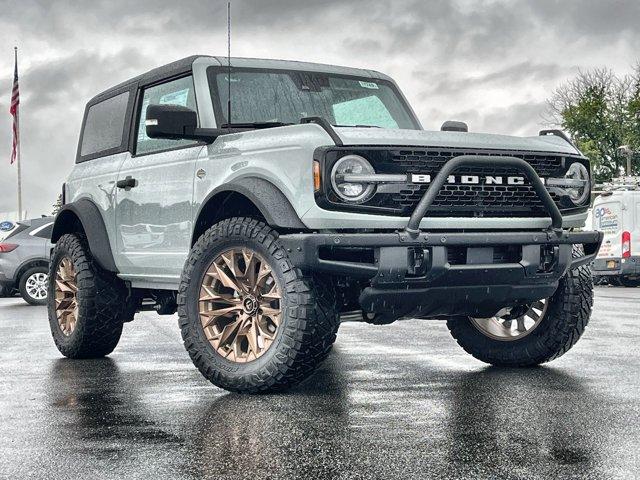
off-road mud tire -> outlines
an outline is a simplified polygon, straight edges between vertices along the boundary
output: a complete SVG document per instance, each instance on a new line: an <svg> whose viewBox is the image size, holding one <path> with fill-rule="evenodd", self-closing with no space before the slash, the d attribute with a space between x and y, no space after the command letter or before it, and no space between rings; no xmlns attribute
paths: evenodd
<svg viewBox="0 0 640 480"><path fill-rule="evenodd" d="M593 282L589 266L584 266L568 271L560 281L558 289L549 300L547 313L538 326L529 334L519 339L511 341L502 341L490 338L476 328L469 318L459 318L448 320L447 325L452 336L464 350L479 360L496 366L513 367L528 367L538 365L558 358L574 346L584 332L590 318L593 301ZM574 256L582 255L578 250L574 250Z"/></svg>
<svg viewBox="0 0 640 480"><path fill-rule="evenodd" d="M113 274L104 270L94 261L85 237L80 234L65 234L58 240L52 254L49 271L48 300L48 313L51 332L57 348L66 357L76 359L102 357L111 353L117 345L121 336L123 325L123 313L127 297L127 291L123 282ZM68 336L63 333L59 325L56 313L55 288L55 281L58 267L63 258L70 258L76 273L78 316L75 328Z"/></svg>
<svg viewBox="0 0 640 480"><path fill-rule="evenodd" d="M277 391L292 387L308 377L328 355L335 340L339 321L336 298L328 284L302 275L301 271L293 266L285 250L278 240L278 233L262 222L253 218L235 217L220 222L209 228L195 243L185 264L177 297L179 320L184 345L195 365L206 379L215 385L230 391L242 393L259 393ZM198 310L198 302L202 279L211 262L222 252L232 247L248 247L261 255L270 265L277 278L282 290L282 317L274 342L264 354L257 359L244 363L233 362L225 358L214 349L206 337Z"/></svg>

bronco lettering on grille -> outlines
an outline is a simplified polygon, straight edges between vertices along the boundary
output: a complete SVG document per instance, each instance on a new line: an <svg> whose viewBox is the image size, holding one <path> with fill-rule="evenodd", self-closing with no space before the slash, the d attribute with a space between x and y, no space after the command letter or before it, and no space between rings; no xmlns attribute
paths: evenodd
<svg viewBox="0 0 640 480"><path fill-rule="evenodd" d="M488 176L468 175L452 175L447 178L447 183L452 184L475 185L485 184L486 185L525 185L525 177L521 176L506 176L508 177L486 175ZM411 174L411 183L431 183L432 179L431 175L427 174ZM542 177L541 179L544 184L544 180Z"/></svg>

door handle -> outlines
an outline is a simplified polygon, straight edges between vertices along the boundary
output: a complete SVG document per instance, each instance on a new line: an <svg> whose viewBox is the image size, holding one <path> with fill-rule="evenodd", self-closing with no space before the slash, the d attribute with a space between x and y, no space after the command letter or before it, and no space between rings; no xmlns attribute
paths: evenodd
<svg viewBox="0 0 640 480"><path fill-rule="evenodd" d="M123 179L117 181L116 184L117 188L125 189L125 191L129 191L132 188L136 187L138 184L137 180L131 177L132 176L128 176Z"/></svg>

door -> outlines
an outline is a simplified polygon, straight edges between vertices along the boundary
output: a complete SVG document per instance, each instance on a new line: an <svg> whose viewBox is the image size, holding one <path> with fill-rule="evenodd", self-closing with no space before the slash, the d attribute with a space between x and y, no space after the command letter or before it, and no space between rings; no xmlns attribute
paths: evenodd
<svg viewBox="0 0 640 480"><path fill-rule="evenodd" d="M142 92L142 100L136 119L137 130L133 155L128 156L123 163L118 176L116 208L117 263L121 276L134 281L138 278L144 281L177 283L185 260L190 248L193 218L192 203L196 159L205 147L192 141L178 140L152 139L146 136L144 125L147 106L151 104L174 104L196 109L196 103L192 77L188 76L145 88Z"/></svg>

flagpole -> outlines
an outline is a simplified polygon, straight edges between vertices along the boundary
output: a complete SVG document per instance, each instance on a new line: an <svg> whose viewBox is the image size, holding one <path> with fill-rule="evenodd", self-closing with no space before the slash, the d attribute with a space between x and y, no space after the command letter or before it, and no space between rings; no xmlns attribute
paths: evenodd
<svg viewBox="0 0 640 480"><path fill-rule="evenodd" d="M16 113L16 124L17 128L18 136L16 147L17 149L16 153L17 169L17 178L18 186L17 184L18 204L18 221L22 221L22 196L21 173L21 160L20 137L19 114L20 108L19 104ZM16 68L17 70L17 63L18 59L17 54L17 45L14 48L14 53Z"/></svg>

